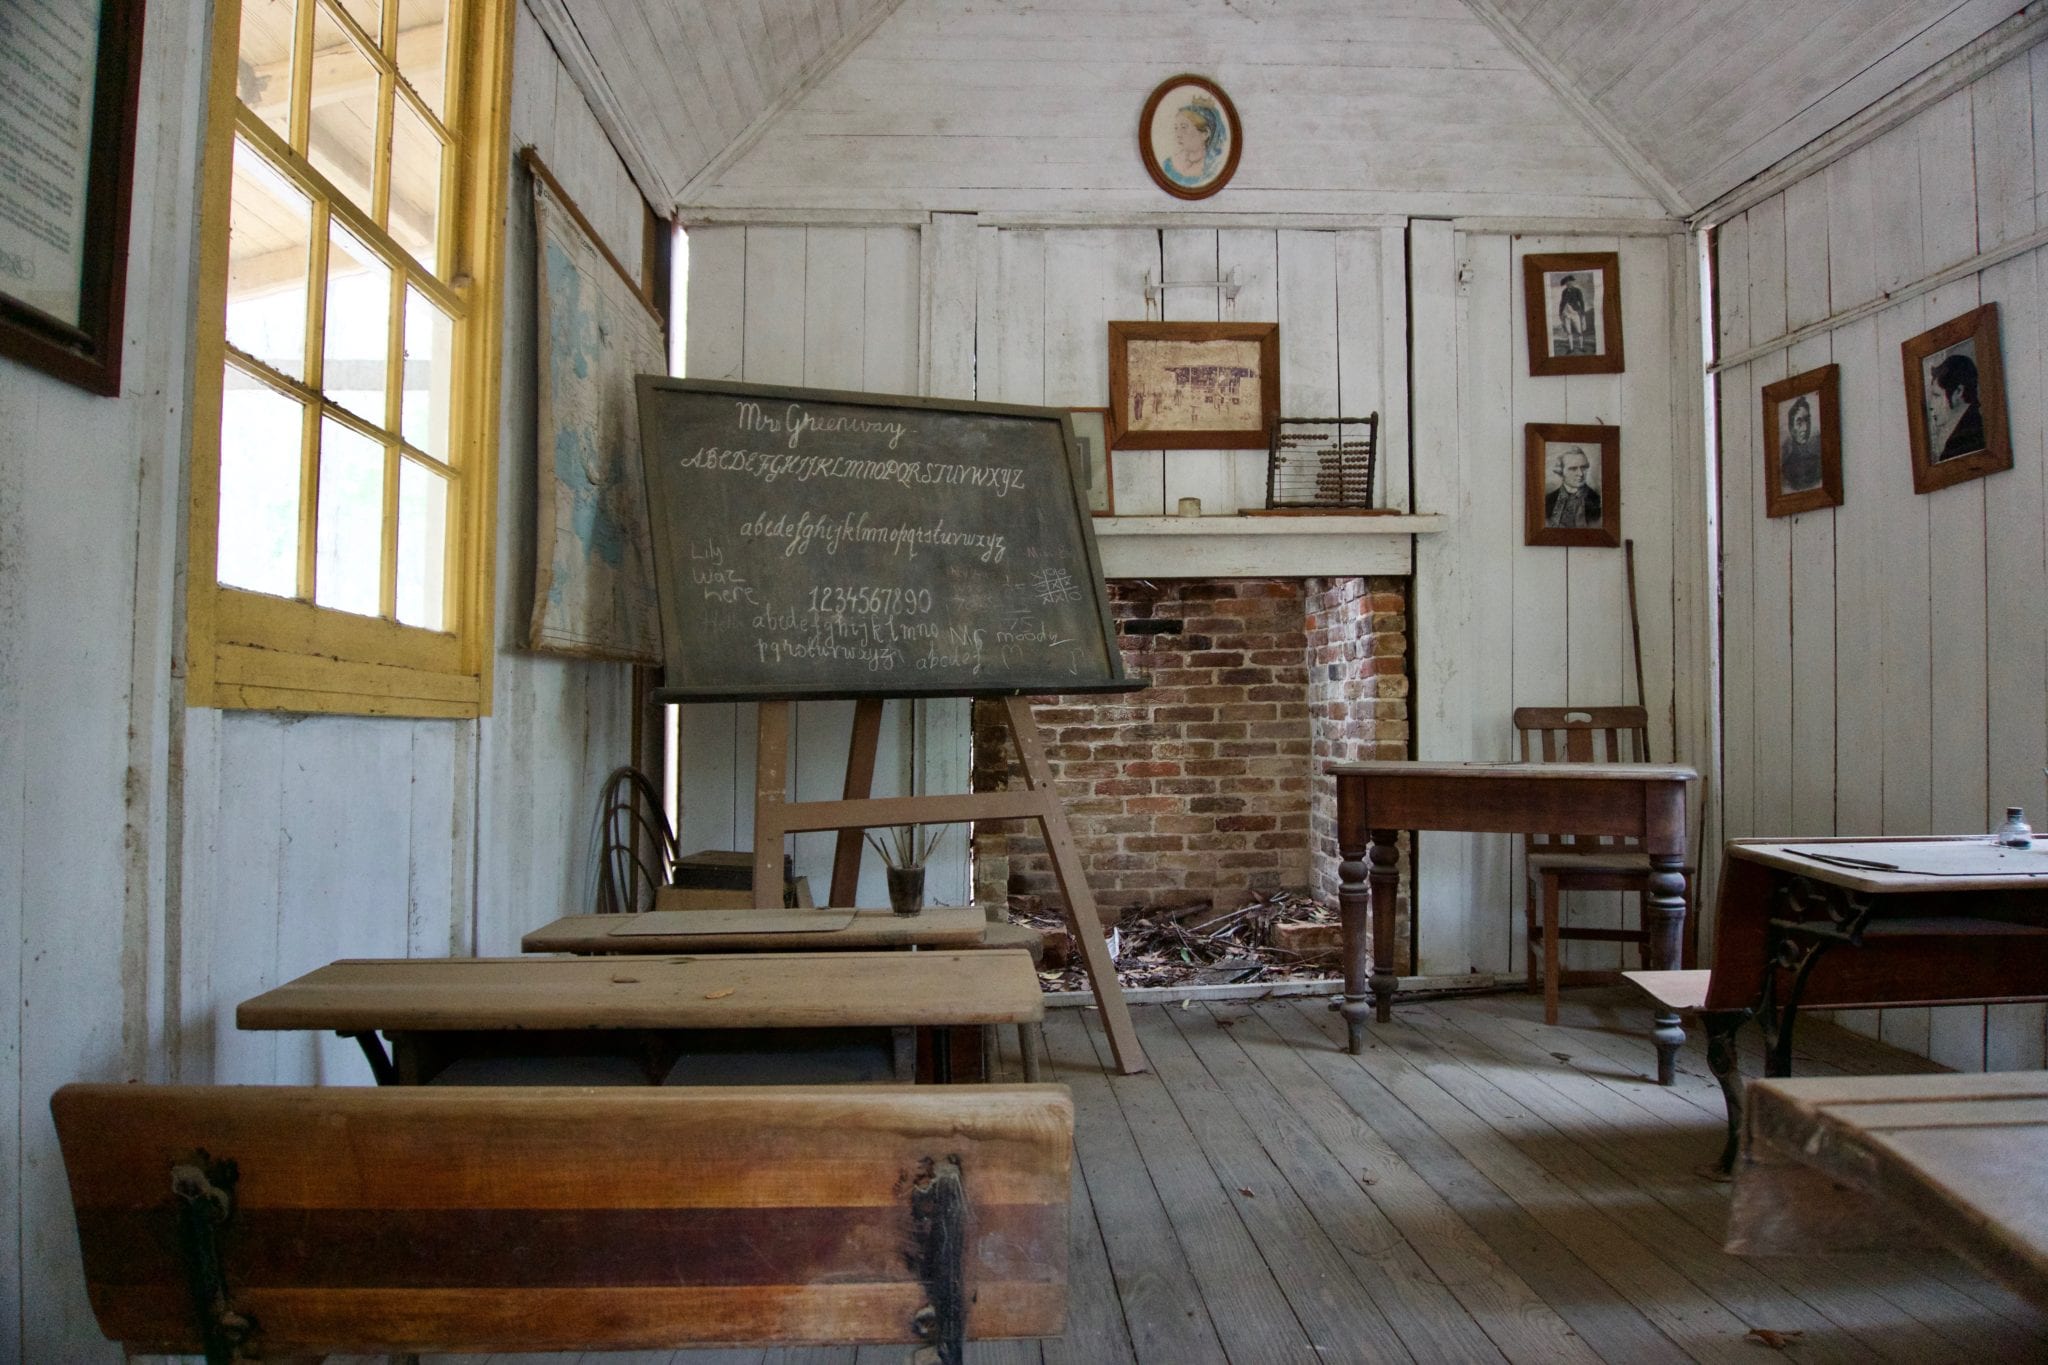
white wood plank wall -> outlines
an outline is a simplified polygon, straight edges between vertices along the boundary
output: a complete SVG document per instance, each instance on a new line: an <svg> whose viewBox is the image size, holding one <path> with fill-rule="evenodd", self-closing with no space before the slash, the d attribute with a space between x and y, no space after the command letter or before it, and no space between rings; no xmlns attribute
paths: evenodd
<svg viewBox="0 0 2048 1365"><path fill-rule="evenodd" d="M70 1080L367 1081L360 1054L328 1037L237 1032L232 1013L239 1000L338 956L516 950L517 933L589 901L593 886L588 836L598 777L629 754L625 670L520 654L531 573L534 451L531 230L523 199L514 192L508 284L508 350L503 412L495 714L480 723L292 717L183 708L184 395L189 391L195 199L209 20L205 7L152 6L146 19L122 395L97 399L10 363L0 374L0 424L12 449L0 464L0 976L11 988L0 1016L0 1107L16 1140L0 1144L0 1207L12 1230L0 1258L0 1360L78 1360L109 1353L90 1317L47 1099ZM513 137L539 146L626 260L640 261L640 203L538 29L521 14ZM16 451L63 451L64 459L16 458Z"/></svg>
<svg viewBox="0 0 2048 1365"><path fill-rule="evenodd" d="M1419 539L1411 616L1415 662L1414 725L1419 758L1504 759L1517 755L1511 715L1515 707L1636 703L1623 550L1524 545L1524 427L1531 422L1600 423L1621 427L1622 535L1635 542L1645 695L1655 758L1673 762L1676 718L1676 760L1706 767L1697 748L1698 716L1675 717L1674 660L1679 634L1696 624L1674 620L1675 576L1683 551L1679 463L1697 458L1697 444L1673 417L1688 407L1674 370L1674 317L1687 313L1681 237L1552 237L1448 232L1448 225L1416 224L1413 258L1417 509L1451 514L1447 531ZM1422 972L1522 971L1525 945L1520 840L1503 837L1434 834L1422 837L1419 946ZM1618 251L1628 370L1620 375L1530 376L1522 302L1522 257L1532 253ZM1614 894L1566 897L1565 922L1589 928L1636 923L1636 910ZM1572 965L1603 968L1623 961L1615 945L1571 944L1565 958Z"/></svg>
<svg viewBox="0 0 2048 1365"><path fill-rule="evenodd" d="M2048 581L2048 521L2044 521L2044 288L2048 288L2048 255L2036 250L1720 373L1727 836L1965 833L1987 830L2008 803L2048 825L2048 640L2039 603ZM2036 48L1719 228L1720 350L1729 355L1855 307L2048 226L2046 155L2035 123L2048 105L2048 49ZM1900 343L1985 301L2000 305L2014 469L1921 497L1913 489L1905 426L1915 409L1901 382ZM1763 515L1760 387L1829 362L1840 366L1844 506L1776 520ZM1961 1069L2042 1066L2044 1008L2031 1005L1844 1013L1843 1022Z"/></svg>

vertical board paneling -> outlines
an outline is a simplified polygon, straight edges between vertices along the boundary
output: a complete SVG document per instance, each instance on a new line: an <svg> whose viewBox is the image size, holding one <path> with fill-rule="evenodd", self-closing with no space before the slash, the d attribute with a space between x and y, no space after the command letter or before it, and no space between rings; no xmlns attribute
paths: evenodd
<svg viewBox="0 0 2048 1365"><path fill-rule="evenodd" d="M1791 828L1792 776L1787 758L1792 746L1792 693L1791 534L1785 519L1764 516L1764 491L1754 463L1751 472L1759 486L1751 498L1755 649L1752 666L1757 764L1755 779L1755 817L1759 831ZM1785 221L1784 196L1776 196L1749 210L1750 322L1755 338L1781 336L1787 325ZM1787 355L1781 351L1757 358L1749 367L1747 401L1760 426L1761 410L1757 395L1763 386L1787 377Z"/></svg>
<svg viewBox="0 0 2048 1365"><path fill-rule="evenodd" d="M1234 305L1225 306L1222 315L1226 321L1280 321L1283 346L1288 332L1281 313L1279 278L1282 239L1292 240L1296 234L1249 229L1227 229L1217 233L1217 261L1219 278L1236 270L1241 287ZM1223 466L1229 473L1229 488L1218 495L1223 499L1221 509L1212 509L1205 497L1204 511L1264 505L1266 453L1263 449L1239 449L1220 453ZM1168 466L1167 508L1177 505L1173 466ZM1284 363L1281 375L1283 390L1288 381ZM1283 396L1282 411L1288 408Z"/></svg>
<svg viewBox="0 0 2048 1365"><path fill-rule="evenodd" d="M1159 317L1169 321L1215 321L1223 318L1224 301L1216 289L1196 287L1200 282L1221 279L1227 270L1219 258L1218 233L1204 229L1169 229L1161 232L1161 279L1191 286L1168 289L1159 302ZM1137 469L1154 471L1158 483L1157 506L1141 501L1131 511L1175 512L1182 497L1198 497L1205 513L1215 515L1234 510L1233 453L1221 450L1170 450L1154 452L1130 451L1120 458L1137 457Z"/></svg>
<svg viewBox="0 0 2048 1365"><path fill-rule="evenodd" d="M1736 824L1741 791L1769 783L1776 749L1763 727L1751 743L1738 743L1738 695L1764 708L1780 646L1765 614L1769 546L1752 533L1749 564L1738 554L1738 471L1758 468L1761 435L1732 419L1737 395L1750 407L1764 362L1722 375L1728 733L1726 786L1729 833L1828 833L1823 776L1833 785L1833 828L1845 834L1982 831L2005 803L2040 800L2042 763L2048 760L2048 637L2033 599L2048 576L2048 526L2040 253L2031 253L1844 325L1785 353L1792 372L1832 359L1840 367L1845 505L1791 521L1791 806L1783 829L1768 828L1761 803L1747 831ZM2033 125L2048 100L2048 68L2039 49L2000 67L1786 193L1785 323L1793 327L1915 285L1931 273L2037 228L2042 155ZM1912 490L1906 424L1920 420L1924 397L1901 377L1901 343L1983 301L2000 303L2014 469L1922 496ZM1839 1021L1962 1068L2041 1065L2044 1009L2028 1006L1844 1013ZM1724 245L1720 286L1752 311L1770 288L1757 277L1754 211L1740 262ZM1832 658L1811 627L1833 612ZM1754 340L1768 340L1776 330L1757 317ZM1743 598L1757 602L1755 619L1740 619Z"/></svg>
<svg viewBox="0 0 2048 1365"><path fill-rule="evenodd" d="M1754 553L1750 533L1761 498L1754 474L1759 447L1748 366L1734 366L1718 375L1722 626L1726 650L1722 675L1722 805L1724 838L1748 837L1756 833L1754 654ZM1750 346L1749 303L1749 236L1747 219L1739 217L1716 230L1717 347L1721 355L1738 353Z"/></svg>

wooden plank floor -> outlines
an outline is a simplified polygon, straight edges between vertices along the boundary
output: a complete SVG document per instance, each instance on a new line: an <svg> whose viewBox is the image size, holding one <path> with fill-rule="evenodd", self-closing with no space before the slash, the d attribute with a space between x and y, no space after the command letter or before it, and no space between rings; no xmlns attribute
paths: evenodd
<svg viewBox="0 0 2048 1365"><path fill-rule="evenodd" d="M1720 1150L1722 1104L1697 1037L1688 1042L1675 1088L1655 1087L1644 1012L1619 991L1572 991L1559 1026L1544 1026L1537 997L1509 995L1403 1003L1360 1058L1341 1054L1341 1024L1323 999L1139 1007L1133 1015L1156 1071L1131 1078L1107 1073L1108 1049L1091 1010L1054 1010L1044 1027L1053 1070L1073 1091L1077 1114L1070 1327L1057 1341L971 1344L977 1365L1254 1365L1292 1361L1759 1362L1773 1358L1752 1329L1781 1334L1782 1358L1799 1362L2048 1360L2048 1317L1939 1252L1923 1250L1805 1262L1730 1257L1720 1250L1728 1188L1698 1173ZM899 1365L909 1347L496 1357L605 1365ZM1799 1074L1928 1071L1931 1063L1816 1021L1800 1025Z"/></svg>

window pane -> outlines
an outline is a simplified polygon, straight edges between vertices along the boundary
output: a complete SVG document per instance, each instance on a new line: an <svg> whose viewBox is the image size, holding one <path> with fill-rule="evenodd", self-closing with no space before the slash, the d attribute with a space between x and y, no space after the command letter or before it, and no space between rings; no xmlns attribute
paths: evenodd
<svg viewBox="0 0 2048 1365"><path fill-rule="evenodd" d="M333 401L381 427L387 425L387 406L391 276L389 267L336 222L331 222L321 390Z"/></svg>
<svg viewBox="0 0 2048 1365"><path fill-rule="evenodd" d="M361 210L372 213L380 87L378 71L367 56L347 37L345 30L322 9L316 12L312 64L311 115L307 153L309 161Z"/></svg>
<svg viewBox="0 0 2048 1365"><path fill-rule="evenodd" d="M378 615L380 608L385 451L383 445L329 418L322 420L316 541L315 601L318 605L366 615Z"/></svg>
<svg viewBox="0 0 2048 1365"><path fill-rule="evenodd" d="M437 630L445 629L446 561L449 488L446 477L409 459L401 463L397 579L397 616L402 623Z"/></svg>
<svg viewBox="0 0 2048 1365"><path fill-rule="evenodd" d="M407 442L444 463L449 462L449 424L453 379L452 348L453 320L421 293L409 287L406 294L401 434Z"/></svg>
<svg viewBox="0 0 2048 1365"><path fill-rule="evenodd" d="M294 0L243 0L239 37L237 98L282 137L288 138L292 85L292 51L296 29Z"/></svg>
<svg viewBox="0 0 2048 1365"><path fill-rule="evenodd" d="M297 572L303 407L296 399L271 388L235 367L224 373L216 577L221 584L289 597L297 593Z"/></svg>
<svg viewBox="0 0 2048 1365"><path fill-rule="evenodd" d="M236 139L231 194L230 250L226 332L228 343L294 377L303 379L311 218L311 202L244 141Z"/></svg>
<svg viewBox="0 0 2048 1365"><path fill-rule="evenodd" d="M395 101L393 118L392 183L388 229L394 238L430 271L440 274L435 252L440 211L442 145L437 135L406 101Z"/></svg>
<svg viewBox="0 0 2048 1365"><path fill-rule="evenodd" d="M398 32L396 58L401 74L436 117L446 119L443 99L445 87L445 41L447 0L398 0Z"/></svg>

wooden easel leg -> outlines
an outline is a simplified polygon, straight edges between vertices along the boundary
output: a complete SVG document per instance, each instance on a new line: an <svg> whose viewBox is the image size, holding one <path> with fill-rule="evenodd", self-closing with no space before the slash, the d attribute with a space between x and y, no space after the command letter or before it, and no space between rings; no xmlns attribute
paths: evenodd
<svg viewBox="0 0 2048 1365"><path fill-rule="evenodd" d="M1103 936L1100 914L1083 872L1080 856L1055 788L1030 705L1023 697L1004 698L1005 713L1030 789L1043 799L1035 818L1039 821L1065 904L1069 930L1081 952L1115 1060L1122 1075L1137 1074L1149 1069L1129 1014Z"/></svg>
<svg viewBox="0 0 2048 1365"><path fill-rule="evenodd" d="M853 721L843 799L850 800L866 799L871 793L884 702L878 698L864 698L857 701ZM837 838L828 905L835 907L852 907L856 902L863 835L862 829L850 827L839 830Z"/></svg>
<svg viewBox="0 0 2048 1365"><path fill-rule="evenodd" d="M791 704L786 701L765 701L758 703L757 757L752 888L756 908L779 908L784 904L783 845L787 831L783 820L788 804L785 794L788 770L788 746Z"/></svg>

